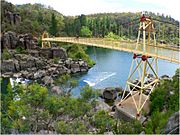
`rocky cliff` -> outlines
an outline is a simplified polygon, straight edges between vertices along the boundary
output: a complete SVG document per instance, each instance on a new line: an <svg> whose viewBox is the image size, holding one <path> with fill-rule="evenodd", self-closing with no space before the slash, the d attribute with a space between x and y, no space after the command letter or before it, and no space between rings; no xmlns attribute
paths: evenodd
<svg viewBox="0 0 180 135"><path fill-rule="evenodd" d="M77 60L71 60L73 59L67 57L66 49L58 47L46 48L41 48L37 46L37 38L33 37L32 34L17 35L15 32L10 31L5 33L1 35L2 54L6 52L6 55L11 55L7 58L3 57L5 55L2 55L1 66L1 71L2 77L7 77L24 78L34 80L43 80L44 83L48 83L52 83L53 79L53 78L66 73L72 73L72 74L80 72L84 72L88 71L89 67L87 63L81 59ZM22 52L18 52L16 48L20 48L24 51ZM47 82L47 78L49 78L48 80L52 80L48 82Z"/></svg>

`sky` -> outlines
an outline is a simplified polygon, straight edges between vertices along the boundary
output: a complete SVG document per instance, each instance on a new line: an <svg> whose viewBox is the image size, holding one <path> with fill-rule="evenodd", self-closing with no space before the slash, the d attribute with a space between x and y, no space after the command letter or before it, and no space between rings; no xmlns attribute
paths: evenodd
<svg viewBox="0 0 180 135"><path fill-rule="evenodd" d="M180 9L179 11L180 5L180 1L178 0L6 0L14 4L22 4L29 3L33 4L36 3L40 3L47 6L50 6L64 15L71 15L71 16L83 14L103 13L107 13L112 12L110 13L117 12L136 12L149 11L166 15L169 15L175 19L180 21L180 13L179 15Z"/></svg>

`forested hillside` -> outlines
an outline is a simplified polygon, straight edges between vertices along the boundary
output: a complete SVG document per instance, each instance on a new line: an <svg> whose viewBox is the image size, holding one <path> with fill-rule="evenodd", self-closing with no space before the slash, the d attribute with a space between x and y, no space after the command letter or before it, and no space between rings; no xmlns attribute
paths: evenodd
<svg viewBox="0 0 180 135"><path fill-rule="evenodd" d="M2 32L9 31L7 30L12 30L18 33L32 33L37 36L40 36L44 31L48 31L51 35L56 36L75 36L98 37L104 37L109 34L113 34L120 37L124 39L136 39L137 35L137 32L139 24L138 19L141 15L141 13L103 13L90 15L70 16L65 16L49 7L40 4L36 4L14 5L5 1L2 1L2 9L1 7L2 18L1 22L2 26ZM179 40L179 36L178 27L179 21L176 20L169 16L166 16L162 14L157 13L157 14L150 12L145 12L146 15L162 22L154 21L155 23L156 32L158 41L163 40L168 43L178 44ZM20 22L14 25L10 22L12 18L10 14L17 15L20 17ZM167 21L169 23L163 23Z"/></svg>

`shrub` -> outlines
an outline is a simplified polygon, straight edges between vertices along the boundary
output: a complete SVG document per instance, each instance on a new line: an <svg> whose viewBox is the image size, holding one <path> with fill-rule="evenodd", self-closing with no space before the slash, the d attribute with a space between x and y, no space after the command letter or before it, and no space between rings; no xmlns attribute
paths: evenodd
<svg viewBox="0 0 180 135"><path fill-rule="evenodd" d="M80 31L80 35L83 37L91 37L92 36L92 32L91 29L90 31L88 27L84 26L83 25Z"/></svg>
<svg viewBox="0 0 180 135"><path fill-rule="evenodd" d="M82 49L84 48L78 45L72 45L67 48L68 57L75 59L82 59L87 62L87 64L91 67L96 63L86 54L85 49Z"/></svg>
<svg viewBox="0 0 180 135"><path fill-rule="evenodd" d="M9 53L7 49L4 49L2 55L2 59L7 60L11 58L12 58L10 53Z"/></svg>
<svg viewBox="0 0 180 135"><path fill-rule="evenodd" d="M116 40L120 39L120 37L119 36L114 34L113 32L109 32L108 35L104 36L106 37L104 38Z"/></svg>
<svg viewBox="0 0 180 135"><path fill-rule="evenodd" d="M20 54L25 53L25 49L22 48L22 47L18 47L14 50L16 50L16 53Z"/></svg>

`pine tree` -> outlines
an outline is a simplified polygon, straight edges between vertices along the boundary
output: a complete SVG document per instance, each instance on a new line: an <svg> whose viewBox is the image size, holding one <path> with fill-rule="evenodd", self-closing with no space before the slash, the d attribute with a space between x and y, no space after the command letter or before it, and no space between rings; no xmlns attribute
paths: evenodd
<svg viewBox="0 0 180 135"><path fill-rule="evenodd" d="M57 21L55 16L54 13L52 13L51 24L49 31L50 34L54 36L56 36L58 31L57 26Z"/></svg>

